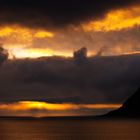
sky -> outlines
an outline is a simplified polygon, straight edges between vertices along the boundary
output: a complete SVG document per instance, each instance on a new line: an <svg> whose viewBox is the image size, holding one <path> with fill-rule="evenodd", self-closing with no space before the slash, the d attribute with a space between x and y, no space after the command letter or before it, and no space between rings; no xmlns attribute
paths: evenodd
<svg viewBox="0 0 140 140"><path fill-rule="evenodd" d="M119 108L126 99L133 94L135 90L139 87L140 56L140 45L139 41L140 31L140 0L64 0L0 0L0 85L0 116L32 116L36 117L47 116L64 116L87 115L98 115L106 113L111 110ZM87 49L87 54L81 49L83 47ZM78 53L78 55L74 56L74 52Z"/></svg>

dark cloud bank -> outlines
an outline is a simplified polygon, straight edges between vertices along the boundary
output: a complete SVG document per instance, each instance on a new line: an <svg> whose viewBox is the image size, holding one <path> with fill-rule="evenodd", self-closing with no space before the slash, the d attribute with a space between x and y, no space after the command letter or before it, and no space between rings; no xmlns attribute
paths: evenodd
<svg viewBox="0 0 140 140"><path fill-rule="evenodd" d="M61 58L57 57L45 58L32 59L12 60L8 60L4 62L0 68L0 101L3 102L7 101L8 102L22 100L31 100L46 101L56 103L66 102L81 103L121 103L129 96L133 93L140 84L140 54L136 55L114 56L103 57L101 56L97 56L90 58L83 58L79 57L80 60L77 61L77 58Z"/></svg>
<svg viewBox="0 0 140 140"><path fill-rule="evenodd" d="M74 24L78 24L84 21L90 20L94 20L100 18L101 18L109 11L113 9L119 8L123 8L134 4L139 4L140 2L139 0L0 0L0 24L19 24L24 25L30 27L37 27L42 28L47 27L62 27L66 25Z"/></svg>

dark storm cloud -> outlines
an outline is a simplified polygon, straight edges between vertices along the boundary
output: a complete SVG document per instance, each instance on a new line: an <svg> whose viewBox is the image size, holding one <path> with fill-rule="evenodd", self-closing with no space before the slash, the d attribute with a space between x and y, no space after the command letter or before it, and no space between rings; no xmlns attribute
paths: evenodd
<svg viewBox="0 0 140 140"><path fill-rule="evenodd" d="M58 57L49 58L31 59L17 60L7 61L0 69L0 101L6 101L31 100L46 101L56 103L64 102L83 103L119 103L123 102L126 98L132 94L140 84L140 55L128 55L124 56L119 56L105 57L97 56L93 58L89 58L86 63L80 64L75 63L74 59L56 58Z"/></svg>
<svg viewBox="0 0 140 140"><path fill-rule="evenodd" d="M74 24L78 24L84 21L92 19L94 20L102 17L109 11L116 8L121 8L126 7L130 5L137 4L139 4L140 2L139 0L0 0L0 23L3 24L20 24L25 25L31 27L60 27L65 25Z"/></svg>

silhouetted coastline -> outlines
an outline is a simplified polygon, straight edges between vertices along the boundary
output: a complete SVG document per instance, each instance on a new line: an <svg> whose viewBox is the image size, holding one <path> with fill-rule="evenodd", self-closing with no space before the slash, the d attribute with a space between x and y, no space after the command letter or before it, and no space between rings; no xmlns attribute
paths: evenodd
<svg viewBox="0 0 140 140"><path fill-rule="evenodd" d="M140 88L138 88L138 90L130 97L126 100L122 106L122 107L119 108L119 109L109 112L108 114L104 115L105 117L122 118L140 118Z"/></svg>

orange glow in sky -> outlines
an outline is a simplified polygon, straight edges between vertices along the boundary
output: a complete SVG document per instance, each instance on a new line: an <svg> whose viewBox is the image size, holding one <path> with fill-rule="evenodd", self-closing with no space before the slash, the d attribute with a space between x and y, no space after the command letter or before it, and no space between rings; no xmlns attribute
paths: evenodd
<svg viewBox="0 0 140 140"><path fill-rule="evenodd" d="M72 57L72 53L69 52L55 51L48 48L49 49L39 48L24 48L23 46L23 48L19 46L20 47L16 46L14 47L16 48L12 48L12 46L9 50L8 48L9 54L9 58L12 59L14 58L12 57L17 58L33 58L46 57L55 56L57 53L57 56Z"/></svg>
<svg viewBox="0 0 140 140"><path fill-rule="evenodd" d="M50 38L54 37L54 34L50 32L44 31L38 31L37 34L36 32L34 37L39 38L48 38L46 37Z"/></svg>
<svg viewBox="0 0 140 140"><path fill-rule="evenodd" d="M17 25L7 25L3 26L0 26L0 38L1 40L0 44L2 43L5 49L7 49L10 55L9 56L10 59L15 58L35 58L49 56L55 56L53 55L68 57L72 57L74 49L73 49L75 46L80 49L80 44L82 48L82 44L81 42L86 42L86 35L83 40L83 38L82 37L80 42L78 41L76 40L80 40L80 36L73 36L73 34L69 36L67 36L67 32L55 31L53 29L53 32L46 29L34 29ZM99 31L102 32L119 31L123 29L128 29L140 24L140 8L135 6L124 9L114 10L109 12L105 17L105 18L94 21L91 21L86 23L82 23L82 32L84 29L84 33L97 32ZM102 55L115 55L132 54L139 53L139 51L137 48L137 53L135 49L133 51L133 43L129 48L129 43L127 49L122 43L122 46L112 47L111 48L108 52L103 52ZM93 44L93 49L91 46L92 46L89 41L89 45L88 47L88 42L86 45L87 49L90 45L91 48L89 48L88 56L95 55L96 55L97 52L99 48ZM77 28L81 30L81 26L74 27ZM98 40L97 39L97 43L94 44L98 44ZM127 44L127 41L123 43ZM73 32L72 30L69 31ZM104 46L104 44L101 45ZM96 34L95 37L96 39Z"/></svg>
<svg viewBox="0 0 140 140"><path fill-rule="evenodd" d="M7 103L1 103L0 106L0 110L18 111L30 110L34 109L41 110L56 110L60 111L67 110L74 110L83 108L88 109L106 109L110 108L113 109L121 107L121 104L81 104L65 103L60 103L62 104L54 103L43 102L35 101L18 101L20 102L11 103L5 104Z"/></svg>
<svg viewBox="0 0 140 140"><path fill-rule="evenodd" d="M11 36L13 35L11 34L15 34L15 36L18 35L23 35L23 36L28 38L28 37L43 38L50 38L54 37L54 33L44 30L38 30L40 29L36 30L38 29L34 30L36 29L31 29L24 27L18 26L14 25L16 26L4 26L0 27L0 37Z"/></svg>
<svg viewBox="0 0 140 140"><path fill-rule="evenodd" d="M120 30L126 28L130 28L136 25L140 25L140 8L138 7L131 7L131 8L119 10L112 11L108 13L104 19L96 21L92 21L82 25L84 30L88 32L89 31L103 31Z"/></svg>
<svg viewBox="0 0 140 140"><path fill-rule="evenodd" d="M10 50L11 54L14 54L16 58L29 58L27 57L31 58L35 58L43 56L52 56L53 55L53 51L49 49L38 49L40 48L34 49L25 49L18 47L20 48L14 48ZM12 59L12 56L11 57Z"/></svg>

